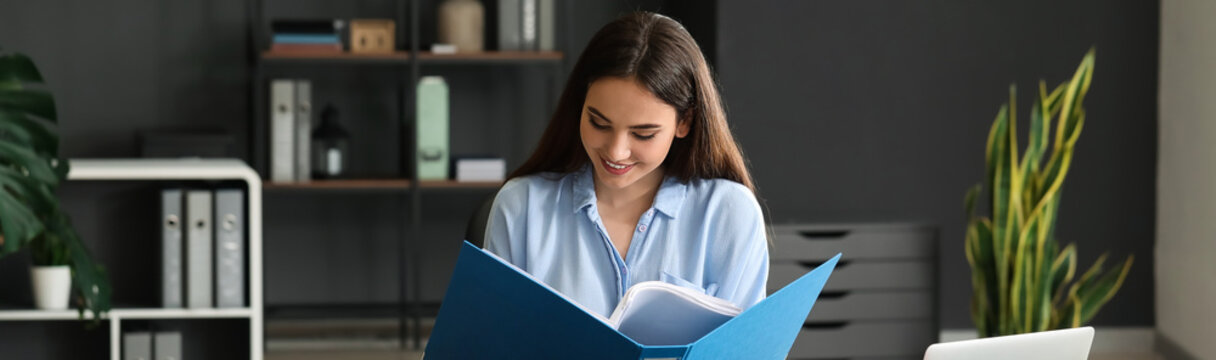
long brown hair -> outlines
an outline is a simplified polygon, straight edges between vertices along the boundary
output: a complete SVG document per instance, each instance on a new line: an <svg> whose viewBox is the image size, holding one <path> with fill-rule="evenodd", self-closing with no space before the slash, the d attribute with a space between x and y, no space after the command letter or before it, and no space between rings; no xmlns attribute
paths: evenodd
<svg viewBox="0 0 1216 360"><path fill-rule="evenodd" d="M574 66L556 109L535 151L525 163L511 174L511 178L546 172L569 173L581 168L590 161L582 146L579 130L583 106L590 84L603 77L632 78L657 97L674 108L681 119L689 122L690 133L684 138L676 138L664 162L666 174L685 182L695 178L723 178L743 184L755 194L756 190L742 154L731 133L715 81L699 47L687 31L677 22L665 16L647 12L635 12L621 17L606 25L594 35Z"/></svg>

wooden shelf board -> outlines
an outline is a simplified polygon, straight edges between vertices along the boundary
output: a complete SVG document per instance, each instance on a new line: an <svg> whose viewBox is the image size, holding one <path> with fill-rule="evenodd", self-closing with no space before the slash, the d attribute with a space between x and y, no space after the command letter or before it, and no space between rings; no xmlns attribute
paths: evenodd
<svg viewBox="0 0 1216 360"><path fill-rule="evenodd" d="M483 61L491 62L496 61L559 61L563 59L563 53L555 51L485 51L487 52L471 53L439 54L431 52L421 52L417 55L420 61L441 61L445 60L462 61L468 61L472 62Z"/></svg>
<svg viewBox="0 0 1216 360"><path fill-rule="evenodd" d="M429 180L419 182L419 187L424 188L495 188L499 187L504 183L500 182L461 182L449 180Z"/></svg>
<svg viewBox="0 0 1216 360"><path fill-rule="evenodd" d="M438 54L431 52L418 52L417 60L434 63L443 62L545 62L562 60L564 56L563 52L551 51L488 51L476 53ZM381 53L363 54L346 52L338 53L292 53L265 51L261 55L262 60L317 61L330 61L347 62L376 61L404 62L411 61L414 57L409 51L397 51L390 53Z"/></svg>
<svg viewBox="0 0 1216 360"><path fill-rule="evenodd" d="M262 187L267 190L284 189L293 189L302 190L313 189L322 190L326 189L337 190L409 190L412 180L404 179L340 179L338 180L316 180L305 182L265 182ZM461 182L450 180L428 180L417 183L421 189L493 189L501 186L503 182Z"/></svg>
<svg viewBox="0 0 1216 360"><path fill-rule="evenodd" d="M336 179L332 180L317 180L302 182L265 182L262 187L267 190L280 189L389 189L408 189L410 186L410 180L406 179Z"/></svg>

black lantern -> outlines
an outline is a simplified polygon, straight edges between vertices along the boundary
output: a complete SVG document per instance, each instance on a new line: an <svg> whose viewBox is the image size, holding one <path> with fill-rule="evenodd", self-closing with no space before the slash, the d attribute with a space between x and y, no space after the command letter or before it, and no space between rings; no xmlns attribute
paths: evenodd
<svg viewBox="0 0 1216 360"><path fill-rule="evenodd" d="M328 179L339 178L345 175L348 170L349 148L349 134L338 122L338 112L331 104L327 104L321 114L321 123L314 131L312 135L312 163L313 177L319 179Z"/></svg>

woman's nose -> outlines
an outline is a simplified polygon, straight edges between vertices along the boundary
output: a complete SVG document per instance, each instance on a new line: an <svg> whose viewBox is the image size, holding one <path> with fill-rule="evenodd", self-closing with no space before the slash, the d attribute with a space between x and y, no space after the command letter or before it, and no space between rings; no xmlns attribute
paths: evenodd
<svg viewBox="0 0 1216 360"><path fill-rule="evenodd" d="M614 134L611 139L609 144L608 153L612 158L611 161L621 161L627 159L630 155L628 132L624 133Z"/></svg>

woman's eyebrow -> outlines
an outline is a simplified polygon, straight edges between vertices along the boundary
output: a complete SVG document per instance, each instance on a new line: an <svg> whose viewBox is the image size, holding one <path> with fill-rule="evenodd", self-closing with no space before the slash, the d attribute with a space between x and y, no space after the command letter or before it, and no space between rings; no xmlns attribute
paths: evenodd
<svg viewBox="0 0 1216 360"><path fill-rule="evenodd" d="M591 106L587 106L588 110L592 115L601 119L602 120L611 124L612 122L609 118L604 115L596 108ZM662 127L657 124L641 124L637 125L629 126L630 129L656 129Z"/></svg>
<svg viewBox="0 0 1216 360"><path fill-rule="evenodd" d="M609 118L602 114L599 110L594 107L588 105L588 109L590 113L599 118L605 121L605 122L612 123L612 122Z"/></svg>

